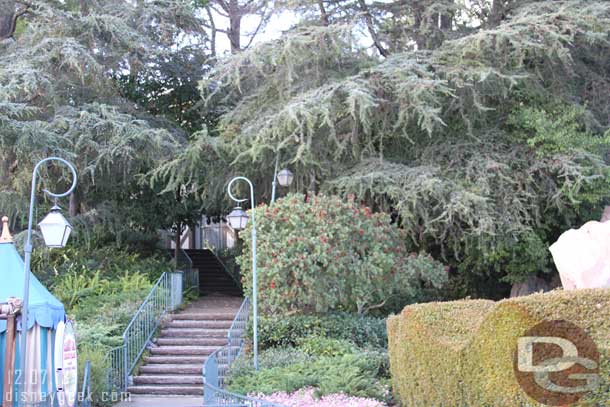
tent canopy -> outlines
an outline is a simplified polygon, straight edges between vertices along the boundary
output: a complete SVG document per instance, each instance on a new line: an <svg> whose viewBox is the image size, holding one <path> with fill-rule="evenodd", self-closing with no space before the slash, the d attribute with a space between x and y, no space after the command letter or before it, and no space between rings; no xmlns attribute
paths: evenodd
<svg viewBox="0 0 610 407"><path fill-rule="evenodd" d="M65 320L65 310L63 304L48 291L32 273L30 279L29 304L29 314L27 328L29 331L36 323L44 328L49 328L54 330L59 322ZM5 302L10 297L23 298L24 278L24 263L21 257L16 250L14 243L9 242L7 243L0 243L0 302ZM0 334L6 330L6 321L0 321Z"/></svg>

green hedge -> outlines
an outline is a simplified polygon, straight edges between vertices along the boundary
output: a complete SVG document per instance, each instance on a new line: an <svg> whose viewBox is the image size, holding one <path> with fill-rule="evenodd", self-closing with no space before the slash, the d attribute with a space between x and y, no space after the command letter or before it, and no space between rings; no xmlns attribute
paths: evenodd
<svg viewBox="0 0 610 407"><path fill-rule="evenodd" d="M558 291L501 301L468 300L453 302L421 304L406 307L400 315L390 317L387 323L392 381L395 394L405 407L449 407L476 406L511 407L540 406L521 390L513 372L513 355L518 337L531 327L544 320L567 320L585 329L599 347L602 355L602 385L595 394L580 402L579 406L605 406L610 396L610 290L583 290L579 291Z"/></svg>

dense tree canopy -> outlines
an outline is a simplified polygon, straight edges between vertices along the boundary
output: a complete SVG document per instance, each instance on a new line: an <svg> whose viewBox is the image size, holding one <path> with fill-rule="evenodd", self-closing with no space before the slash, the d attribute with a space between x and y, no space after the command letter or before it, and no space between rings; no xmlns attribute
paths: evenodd
<svg viewBox="0 0 610 407"><path fill-rule="evenodd" d="M533 273L550 271L547 247L564 228L595 216L608 188L609 97L610 73L610 3L599 1L545 1L475 2L469 8L457 1L400 1L373 5L359 15L363 21L348 19L353 2L320 2L309 7L310 20L276 41L262 44L223 61L203 83L202 89L224 89L223 99L236 101L233 109L221 118L220 133L235 157L235 164L272 172L273 158L277 153L296 170L299 188L355 195L366 202L391 212L410 235L409 244L432 252L450 262L465 275L478 276L465 285L477 292L482 273L513 282ZM360 26L365 25L373 42L372 52L365 44ZM222 98L205 93L210 104ZM396 19L405 25L398 33Z"/></svg>
<svg viewBox="0 0 610 407"><path fill-rule="evenodd" d="M501 296L502 286L553 270L547 248L563 230L598 216L609 185L610 95L610 3L600 0L397 0L380 2L367 0L217 1L160 0L106 1L0 1L0 208L22 225L31 168L38 158L56 153L77 163L82 183L70 203L70 213L107 229L122 241L126 229L150 235L158 228L191 223L203 212L220 216L227 208L225 185L232 174L241 173L255 180L258 201L269 201L275 157L296 174L295 190L310 194L352 195L375 210L387 212L404 231L407 250L430 252L436 259L451 265L457 295ZM275 41L252 42L242 34L257 34L277 11L293 13L295 26ZM255 16L261 27L249 33L241 25L245 15ZM231 42L225 56L217 47L216 34L226 34Z"/></svg>
<svg viewBox="0 0 610 407"><path fill-rule="evenodd" d="M16 26L1 44L0 81L0 205L14 217L23 220L26 193L32 168L38 159L50 155L57 155L75 162L79 173L79 186L70 203L71 215L84 214L105 224L122 225L123 229L146 229L154 231L159 227L171 226L175 214L170 214L176 190L167 198L160 195L158 209L167 208L157 219L151 218L150 201L166 185L149 187L146 174L160 163L173 158L186 143L190 131L202 126L201 114L187 111L197 98L194 84L205 70L206 36L192 6L182 1L141 1L134 2L115 1L15 2L2 11L13 15ZM191 81L192 85L186 91L178 85ZM184 64L184 60L192 60L191 66ZM186 43L190 45L177 48L177 44Z"/></svg>

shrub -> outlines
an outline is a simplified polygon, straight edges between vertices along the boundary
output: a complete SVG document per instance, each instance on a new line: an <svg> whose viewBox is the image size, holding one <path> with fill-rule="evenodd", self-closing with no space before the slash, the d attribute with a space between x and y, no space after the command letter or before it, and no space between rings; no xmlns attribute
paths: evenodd
<svg viewBox="0 0 610 407"><path fill-rule="evenodd" d="M108 367L104 348L98 348L90 346L83 346L79 348L78 362L79 376L79 380L82 380L86 361L91 361L91 374L90 378L91 388L91 401L93 406L107 406L111 404L102 396L107 390L107 367ZM82 392L81 383L79 385L79 392Z"/></svg>
<svg viewBox="0 0 610 407"><path fill-rule="evenodd" d="M386 319L342 313L341 314L319 315L306 315L263 317L259 318L259 344L262 349L277 347L297 346L304 337L315 336L324 337L332 339L347 340L362 348L387 348Z"/></svg>
<svg viewBox="0 0 610 407"><path fill-rule="evenodd" d="M401 230L390 223L390 215L372 212L369 208L360 206L351 199L346 201L334 196L317 195L306 200L304 195L292 194L270 206L263 205L256 208L257 230L259 236L258 255L259 300L262 309L268 313L327 312L332 310L365 312L380 307L393 295L416 298L423 287L439 287L447 280L445 267L426 254L408 253ZM243 284L246 292L250 291L252 279L250 229L241 234L244 239L243 254L237 258L243 277Z"/></svg>
<svg viewBox="0 0 610 407"><path fill-rule="evenodd" d="M406 307L400 315L388 319L388 331L392 381L395 392L405 406L422 407L482 406L511 407L539 405L528 398L518 385L513 370L513 355L518 337L531 327L544 320L567 320L585 329L600 348L602 355L602 385L598 391L579 405L603 405L607 400L610 389L610 323L607 312L610 306L610 290L583 290L569 292L559 291L507 300L496 303L489 301L463 301L415 305Z"/></svg>
<svg viewBox="0 0 610 407"><path fill-rule="evenodd" d="M342 356L355 353L356 349L352 342L348 341L322 337L320 336L309 336L311 337L302 338L299 342L298 349L311 356L325 356L327 357Z"/></svg>
<svg viewBox="0 0 610 407"><path fill-rule="evenodd" d="M281 348L275 348L267 349L261 352L258 359L259 367L262 370L302 363L306 363L312 361L313 357L299 349L291 347L283 347ZM231 367L230 374L233 377L243 376L254 373L252 358L242 356L237 359Z"/></svg>
<svg viewBox="0 0 610 407"><path fill-rule="evenodd" d="M285 392L289 393L308 387L313 387L317 389L316 396L341 393L353 396L372 398L379 400L387 400L389 396L387 380L382 377L387 358L386 354L379 352L363 352L356 354L351 354L335 357L321 357L307 362L303 362L256 371L243 371L238 375L233 372L229 380L228 389L239 394L246 394L255 393L270 394L278 392Z"/></svg>

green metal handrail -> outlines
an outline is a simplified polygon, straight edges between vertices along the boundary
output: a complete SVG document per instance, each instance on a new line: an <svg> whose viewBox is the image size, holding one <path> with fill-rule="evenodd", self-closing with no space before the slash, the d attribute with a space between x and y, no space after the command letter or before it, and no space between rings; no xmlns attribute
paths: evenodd
<svg viewBox="0 0 610 407"><path fill-rule="evenodd" d="M246 329L250 310L250 302L249 298L245 298L231 325L228 334L228 343L211 354L206 360L203 367L202 372L204 379L204 406L209 407L223 406L228 407L285 407L279 404L234 393L229 392L224 389L225 381L225 377L234 361L238 358L243 349L244 343L244 333Z"/></svg>
<svg viewBox="0 0 610 407"><path fill-rule="evenodd" d="M163 273L157 281L127 326L122 336L124 342L121 346L111 349L106 356L106 362L109 367L107 377L107 388L109 392L126 392L129 385L129 378L149 344L159 326L164 315L176 309L183 301L183 293L199 286L198 275L193 269L190 257L182 249L178 252L183 254L176 261L176 273Z"/></svg>

